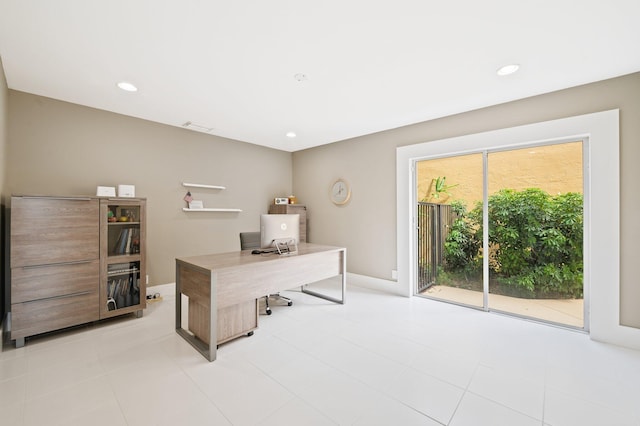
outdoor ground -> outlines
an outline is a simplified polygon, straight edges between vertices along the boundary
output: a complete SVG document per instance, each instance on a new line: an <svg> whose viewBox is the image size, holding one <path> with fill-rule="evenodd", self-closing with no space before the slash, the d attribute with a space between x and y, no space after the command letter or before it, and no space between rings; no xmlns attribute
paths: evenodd
<svg viewBox="0 0 640 426"><path fill-rule="evenodd" d="M508 312L562 324L580 328L584 328L583 319L583 299L527 299L493 294L489 294L489 305L491 310ZM482 292L447 286L433 285L422 293L431 297L474 306L482 306Z"/></svg>

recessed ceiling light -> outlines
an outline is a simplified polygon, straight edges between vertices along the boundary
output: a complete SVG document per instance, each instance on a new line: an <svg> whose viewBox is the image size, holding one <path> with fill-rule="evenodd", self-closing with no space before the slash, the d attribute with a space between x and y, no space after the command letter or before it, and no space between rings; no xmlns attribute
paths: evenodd
<svg viewBox="0 0 640 426"><path fill-rule="evenodd" d="M135 85L129 82L123 81L120 82L116 85L121 89L125 91L132 92L136 92L138 89Z"/></svg>
<svg viewBox="0 0 640 426"><path fill-rule="evenodd" d="M296 137L296 133L291 131L287 133L286 132L286 136L290 138L294 138Z"/></svg>
<svg viewBox="0 0 640 426"><path fill-rule="evenodd" d="M504 76L512 74L516 72L519 68L519 64L510 64L504 66L500 68L496 71L498 76Z"/></svg>

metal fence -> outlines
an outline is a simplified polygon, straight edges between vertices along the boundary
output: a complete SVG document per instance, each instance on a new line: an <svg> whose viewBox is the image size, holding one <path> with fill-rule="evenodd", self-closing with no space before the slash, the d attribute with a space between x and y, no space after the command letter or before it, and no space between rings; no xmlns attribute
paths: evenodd
<svg viewBox="0 0 640 426"><path fill-rule="evenodd" d="M418 202L417 215L417 240L418 244L417 253L418 258L417 271L417 292L419 293L425 290L435 283L438 269L442 265L445 241L455 217L450 205L422 202Z"/></svg>

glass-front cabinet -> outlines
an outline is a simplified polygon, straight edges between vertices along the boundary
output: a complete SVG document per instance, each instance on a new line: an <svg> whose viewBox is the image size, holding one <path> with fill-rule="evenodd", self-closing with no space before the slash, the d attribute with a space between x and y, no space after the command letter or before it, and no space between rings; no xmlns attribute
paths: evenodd
<svg viewBox="0 0 640 426"><path fill-rule="evenodd" d="M143 310L146 306L146 200L138 198L108 198L100 200L101 258L100 299L100 317L104 318L134 312L141 317Z"/></svg>

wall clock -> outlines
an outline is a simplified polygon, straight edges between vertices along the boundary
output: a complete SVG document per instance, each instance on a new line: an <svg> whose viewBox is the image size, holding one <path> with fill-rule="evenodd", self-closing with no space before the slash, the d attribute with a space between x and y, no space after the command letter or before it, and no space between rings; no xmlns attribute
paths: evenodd
<svg viewBox="0 0 640 426"><path fill-rule="evenodd" d="M343 179L337 179L333 184L330 191L330 198L333 203L337 205L343 205L349 202L351 194L351 189L349 184Z"/></svg>

